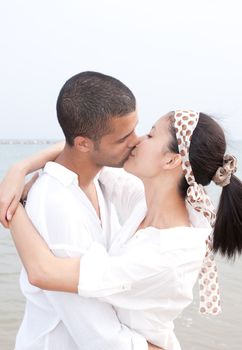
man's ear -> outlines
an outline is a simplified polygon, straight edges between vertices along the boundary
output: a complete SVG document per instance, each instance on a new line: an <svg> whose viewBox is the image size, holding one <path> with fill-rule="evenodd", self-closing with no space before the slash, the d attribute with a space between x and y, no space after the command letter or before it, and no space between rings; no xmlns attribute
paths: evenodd
<svg viewBox="0 0 242 350"><path fill-rule="evenodd" d="M167 153L165 162L163 166L164 169L169 170L174 169L181 165L182 161L182 158L180 154L174 153L169 153L171 152Z"/></svg>
<svg viewBox="0 0 242 350"><path fill-rule="evenodd" d="M74 147L78 150L82 152L88 152L93 149L93 142L90 138L81 136L76 136L74 140Z"/></svg>

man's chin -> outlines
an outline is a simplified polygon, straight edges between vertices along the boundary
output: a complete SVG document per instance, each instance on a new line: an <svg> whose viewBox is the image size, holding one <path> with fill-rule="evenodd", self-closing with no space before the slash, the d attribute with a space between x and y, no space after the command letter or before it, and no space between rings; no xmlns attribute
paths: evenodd
<svg viewBox="0 0 242 350"><path fill-rule="evenodd" d="M116 164L111 165L112 167L119 168L123 168L125 164L128 160L129 158L129 154L127 157L118 163Z"/></svg>
<svg viewBox="0 0 242 350"><path fill-rule="evenodd" d="M126 159L122 161L117 164L112 165L112 167L119 168L123 168L125 163L126 163L127 160Z"/></svg>
<svg viewBox="0 0 242 350"><path fill-rule="evenodd" d="M106 163L103 165L102 166L110 167L117 168L123 168L124 164L126 160L124 161L122 161L118 163Z"/></svg>

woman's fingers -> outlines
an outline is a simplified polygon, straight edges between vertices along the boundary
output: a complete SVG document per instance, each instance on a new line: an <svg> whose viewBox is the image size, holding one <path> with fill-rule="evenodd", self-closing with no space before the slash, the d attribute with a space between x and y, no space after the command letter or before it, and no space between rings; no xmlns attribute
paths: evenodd
<svg viewBox="0 0 242 350"><path fill-rule="evenodd" d="M3 198L1 198L0 203L0 221L2 225L6 228L8 228L7 211L9 207L9 201L7 201Z"/></svg>
<svg viewBox="0 0 242 350"><path fill-rule="evenodd" d="M6 217L6 218L8 222L11 221L11 220L13 216L14 215L19 203L19 199L15 197L14 198L7 210Z"/></svg>
<svg viewBox="0 0 242 350"><path fill-rule="evenodd" d="M22 171L17 168L12 167L9 171L3 180L0 184L0 222L4 227L9 228L9 222L12 218L15 212L20 199L23 198L25 199L31 187L34 183L38 177L38 173L34 174L34 175L26 185L24 183L25 175Z"/></svg>
<svg viewBox="0 0 242 350"><path fill-rule="evenodd" d="M11 213L14 212L14 207L16 210L16 201L18 202L20 199L23 191L25 175L17 166L13 166L8 172L0 184L0 222L4 225L2 226L8 227L8 223L7 214L9 208L11 205L11 210L8 214L8 217L11 217Z"/></svg>

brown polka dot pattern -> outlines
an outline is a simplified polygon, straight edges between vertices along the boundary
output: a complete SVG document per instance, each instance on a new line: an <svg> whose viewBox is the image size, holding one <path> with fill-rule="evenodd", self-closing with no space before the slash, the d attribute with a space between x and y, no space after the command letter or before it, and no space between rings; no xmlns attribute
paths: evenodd
<svg viewBox="0 0 242 350"><path fill-rule="evenodd" d="M174 123L174 127L176 131L176 135L177 139L179 152L182 157L182 164L183 172L189 186L187 193L187 202L198 212L205 216L213 228L216 217L216 212L214 207L203 186L197 183L194 176L189 159L189 150L192 138L192 134L196 127L199 119L199 113L189 110L178 110L175 112ZM201 270L199 274L200 309L200 313L216 315L221 312L220 300L217 269L212 249L213 246L211 234L206 241L206 253Z"/></svg>

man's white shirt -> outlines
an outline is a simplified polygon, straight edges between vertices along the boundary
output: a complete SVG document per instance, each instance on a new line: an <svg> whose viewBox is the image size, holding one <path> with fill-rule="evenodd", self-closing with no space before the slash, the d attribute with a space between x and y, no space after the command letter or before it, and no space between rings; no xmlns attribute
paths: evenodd
<svg viewBox="0 0 242 350"><path fill-rule="evenodd" d="M147 350L148 346L146 340L136 332L121 324L114 309L111 305L96 299L84 298L71 293L45 291L33 286L29 282L25 269L23 269L20 278L21 289L26 299L26 305L24 318L17 336L15 350L75 350L80 349L85 350ZM43 173L29 193L26 209L33 223L56 256L82 256L95 241L107 249L111 246L119 227L117 215L113 206L107 199L105 195L105 189L101 189L97 177L94 181L96 187L100 208L101 222L91 203L78 185L78 178L75 173L56 163L48 162L45 167Z"/></svg>

